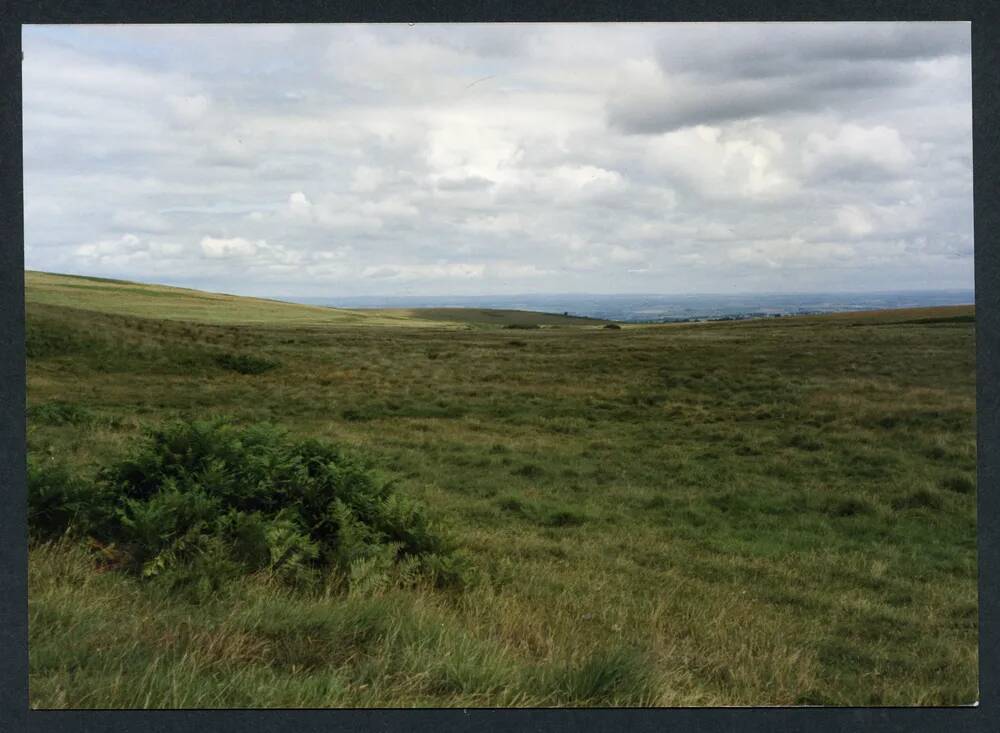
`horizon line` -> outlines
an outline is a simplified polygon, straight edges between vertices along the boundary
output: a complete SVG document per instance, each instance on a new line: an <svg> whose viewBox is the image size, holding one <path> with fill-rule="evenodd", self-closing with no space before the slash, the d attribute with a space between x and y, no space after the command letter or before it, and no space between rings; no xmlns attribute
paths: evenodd
<svg viewBox="0 0 1000 733"><path fill-rule="evenodd" d="M766 296L867 295L917 293L975 293L975 287L953 287L951 288L917 288L870 290L753 291L720 292L716 291L664 292L607 293L597 292L559 292L555 291L478 294L467 293L459 294L369 294L334 296L322 295L278 295L254 296L280 299L301 298L330 300L369 299L457 298L499 298L576 297L602 297L617 298L640 297L723 297Z"/></svg>
<svg viewBox="0 0 1000 733"><path fill-rule="evenodd" d="M761 296L871 295L882 294L923 293L975 293L975 286L944 288L919 288L872 290L838 290L782 291L773 290L724 292L702 291L672 293L658 292L612 293L586 292L563 292L551 291L530 293L526 292L479 294L369 294L334 296L324 295L292 295L260 294L242 295L235 293L152 280L133 280L126 276L95 275L76 273L61 273L24 267L24 272L67 277L75 277L122 282L139 285L155 285L220 294L271 300L297 302L293 299L394 299L417 298L482 298L583 297L726 297Z"/></svg>

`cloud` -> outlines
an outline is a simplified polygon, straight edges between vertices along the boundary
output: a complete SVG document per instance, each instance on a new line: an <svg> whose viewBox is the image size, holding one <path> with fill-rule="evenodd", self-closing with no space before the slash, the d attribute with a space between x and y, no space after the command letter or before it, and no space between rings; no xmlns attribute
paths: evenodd
<svg viewBox="0 0 1000 733"><path fill-rule="evenodd" d="M797 237L758 241L748 245L734 247L728 251L728 257L733 261L740 264L761 264L772 269L780 269L784 266L791 266L805 264L819 264L837 260L844 261L856 253L852 245L837 243L809 243Z"/></svg>
<svg viewBox="0 0 1000 733"><path fill-rule="evenodd" d="M700 125L660 136L650 144L647 165L681 183L708 199L746 198L755 199L780 196L795 189L797 182L792 171L780 163L785 146L781 136L773 131L761 128L724 131L718 127Z"/></svg>
<svg viewBox="0 0 1000 733"><path fill-rule="evenodd" d="M854 179L892 177L905 174L914 160L914 156L904 142L896 129L882 125L869 128L847 123L829 137L821 133L810 133L805 142L804 159L805 167L814 174L849 176Z"/></svg>
<svg viewBox="0 0 1000 733"><path fill-rule="evenodd" d="M779 111L801 113L828 110L859 102L877 104L881 94L917 86L926 70L916 62L967 55L969 50L968 24L882 23L789 23L764 26L749 24L687 26L683 37L666 39L658 47L655 60L627 66L607 110L610 124L630 133L651 134L701 124L712 124L770 116Z"/></svg>
<svg viewBox="0 0 1000 733"><path fill-rule="evenodd" d="M202 253L208 258L239 258L250 257L256 254L259 246L266 244L264 241L252 242L240 237L232 238L221 238L203 237L200 244Z"/></svg>
<svg viewBox="0 0 1000 733"><path fill-rule="evenodd" d="M645 254L636 250L617 245L613 245L609 251L608 258L611 262L620 263L627 263L631 264L644 262Z"/></svg>
<svg viewBox="0 0 1000 733"><path fill-rule="evenodd" d="M870 218L863 210L856 206L844 206L837 210L837 222L841 231L850 237L863 236L874 232L874 224Z"/></svg>
<svg viewBox="0 0 1000 733"><path fill-rule="evenodd" d="M452 263L450 264L418 264L384 265L365 268L361 273L361 277L379 280L386 279L405 281L428 279L458 279L465 280L481 278L484 274L486 269L485 265L469 263Z"/></svg>
<svg viewBox="0 0 1000 733"><path fill-rule="evenodd" d="M164 266L169 269L184 261L187 249L183 244L169 241L151 240L130 233L126 233L117 238L96 240L81 244L72 249L65 259L72 267L97 268L111 272L126 272L133 268L144 268L158 266Z"/></svg>
<svg viewBox="0 0 1000 733"><path fill-rule="evenodd" d="M117 211L112 214L111 223L114 229L125 231L148 233L162 233L170 231L170 222L164 217L156 212L133 211Z"/></svg>
<svg viewBox="0 0 1000 733"><path fill-rule="evenodd" d="M145 249L145 245L139 238L132 234L125 234L118 240L104 240L83 244L76 248L75 252L79 255L86 257L100 257L127 254Z"/></svg>
<svg viewBox="0 0 1000 733"><path fill-rule="evenodd" d="M383 182L385 177L383 171L377 168L365 165L362 165L355 168L352 174L350 189L355 192L362 193L366 193L374 191L379 188Z"/></svg>
<svg viewBox="0 0 1000 733"><path fill-rule="evenodd" d="M289 197L289 210L293 216L304 217L310 216L312 211L312 204L303 192L294 192Z"/></svg>
<svg viewBox="0 0 1000 733"><path fill-rule="evenodd" d="M159 281L262 295L441 294L519 292L715 292L749 287L768 290L972 286L971 72L968 23L649 24L146 26L26 26L24 30L24 174L26 265L30 268Z"/></svg>
<svg viewBox="0 0 1000 733"><path fill-rule="evenodd" d="M544 269L532 264L522 264L514 262L500 262L498 263L491 263L488 268L488 272L501 278L524 279L551 278L554 274L553 269Z"/></svg>
<svg viewBox="0 0 1000 733"><path fill-rule="evenodd" d="M204 118L209 108L210 103L208 97L203 94L195 95L171 95L166 98L176 124L183 126L194 125Z"/></svg>
<svg viewBox="0 0 1000 733"><path fill-rule="evenodd" d="M200 162L212 166L253 169L259 165L260 160L254 153L251 147L240 138L233 135L222 135L212 139L201 156Z"/></svg>
<svg viewBox="0 0 1000 733"><path fill-rule="evenodd" d="M440 178L434 183L438 189L444 191L482 191L491 188L495 182L489 179L478 176L468 176L456 178Z"/></svg>

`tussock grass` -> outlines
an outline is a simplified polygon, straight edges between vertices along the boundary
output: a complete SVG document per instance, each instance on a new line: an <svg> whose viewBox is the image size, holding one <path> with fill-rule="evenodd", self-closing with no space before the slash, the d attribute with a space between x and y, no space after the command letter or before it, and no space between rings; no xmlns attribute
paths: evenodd
<svg viewBox="0 0 1000 733"><path fill-rule="evenodd" d="M216 357L216 361L222 368L243 374L253 375L260 374L280 366L280 362L272 359L245 354L239 354L225 353Z"/></svg>
<svg viewBox="0 0 1000 733"><path fill-rule="evenodd" d="M941 483L941 488L961 494L973 494L976 490L976 486L974 480L965 475L955 475L944 478Z"/></svg>

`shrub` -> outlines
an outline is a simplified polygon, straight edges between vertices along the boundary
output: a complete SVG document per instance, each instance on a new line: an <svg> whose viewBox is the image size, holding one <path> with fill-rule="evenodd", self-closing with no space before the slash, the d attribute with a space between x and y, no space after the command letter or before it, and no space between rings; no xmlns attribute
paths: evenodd
<svg viewBox="0 0 1000 733"><path fill-rule="evenodd" d="M347 408L341 412L341 417L345 420L355 422L364 421L374 419L377 415L375 410L369 406L364 408Z"/></svg>
<svg viewBox="0 0 1000 733"><path fill-rule="evenodd" d="M497 501L497 504L501 510L518 514L523 516L526 512L526 505L520 500L514 497L506 497Z"/></svg>
<svg viewBox="0 0 1000 733"><path fill-rule="evenodd" d="M851 497L829 503L828 513L836 517L844 517L860 515L869 515L875 513L875 507L871 502L863 498Z"/></svg>
<svg viewBox="0 0 1000 733"><path fill-rule="evenodd" d="M25 342L26 356L30 359L40 359L63 356L76 353L93 345L87 335L81 333L73 328L72 324L65 324L54 320L39 323L39 318L29 310L29 316L25 325Z"/></svg>
<svg viewBox="0 0 1000 733"><path fill-rule="evenodd" d="M497 500L497 506L501 511L513 514L528 519L544 527L573 527L583 525L588 518L585 514L563 506L546 504L536 505L526 502L512 496L508 496Z"/></svg>
<svg viewBox="0 0 1000 733"><path fill-rule="evenodd" d="M812 437L799 433L791 435L787 442L788 446L811 452L820 450L825 446L822 442Z"/></svg>
<svg viewBox="0 0 1000 733"><path fill-rule="evenodd" d="M216 363L223 368L243 374L252 375L260 374L280 366L279 362L269 359L246 354L224 353L216 357Z"/></svg>
<svg viewBox="0 0 1000 733"><path fill-rule="evenodd" d="M944 505L941 496L927 489L921 489L906 496L897 498L892 501L892 507L897 510L928 508L929 509L939 509Z"/></svg>
<svg viewBox="0 0 1000 733"><path fill-rule="evenodd" d="M962 494L971 494L976 492L976 485L975 481L964 475L956 475L944 479L941 483L942 488L951 491Z"/></svg>
<svg viewBox="0 0 1000 733"><path fill-rule="evenodd" d="M707 499L707 503L719 511L725 513L747 513L753 511L753 507L743 493L735 490L730 490L711 496Z"/></svg>
<svg viewBox="0 0 1000 733"><path fill-rule="evenodd" d="M73 474L66 466L51 459L39 460L29 455L27 467L28 509L28 526L32 534L47 537L53 537L65 533L84 534L105 529L111 517L110 498L102 495L100 487Z"/></svg>
<svg viewBox="0 0 1000 733"><path fill-rule="evenodd" d="M93 422L95 418L94 413L87 408L67 402L55 401L30 407L27 412L28 420L53 425L62 425L66 424L81 425Z"/></svg>
<svg viewBox="0 0 1000 733"><path fill-rule="evenodd" d="M604 329L615 330L620 330L621 328L622 327L618 324L612 323L608 323L603 327Z"/></svg>
<svg viewBox="0 0 1000 733"><path fill-rule="evenodd" d="M545 513L539 522L544 526L553 527L567 527L580 526L586 522L586 516L578 512L568 509L564 509L554 508Z"/></svg>
<svg viewBox="0 0 1000 733"><path fill-rule="evenodd" d="M295 442L285 431L266 423L240 429L222 420L172 423L149 431L128 457L105 467L88 483L57 467L34 468L29 477L32 530L51 535L72 526L102 543L115 545L126 568L145 577L162 576L179 585L201 584L210 590L227 577L261 570L295 583L315 581L326 569L335 568L346 578L359 563L377 557L417 567L439 584L462 580L463 560L451 543L433 527L423 507L398 494L367 465L330 444L310 439Z"/></svg>
<svg viewBox="0 0 1000 733"><path fill-rule="evenodd" d="M524 477L530 479L536 479L541 477L545 474L545 470L541 466L531 463L526 463L511 471L513 475Z"/></svg>

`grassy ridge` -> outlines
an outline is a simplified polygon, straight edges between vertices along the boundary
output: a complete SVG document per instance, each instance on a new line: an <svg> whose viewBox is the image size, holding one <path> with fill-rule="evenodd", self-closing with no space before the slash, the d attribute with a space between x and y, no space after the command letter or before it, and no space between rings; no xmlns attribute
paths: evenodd
<svg viewBox="0 0 1000 733"><path fill-rule="evenodd" d="M171 287L97 278L62 275L29 271L25 273L27 303L61 306L121 315L204 323L292 325L296 326L345 324L427 326L432 324L407 316L292 304L279 301L244 297Z"/></svg>
<svg viewBox="0 0 1000 733"><path fill-rule="evenodd" d="M69 542L33 546L30 567L31 703L37 707L481 705L956 704L976 699L975 409L974 334L970 308L915 314L862 314L715 324L535 330L412 328L408 325L192 323L42 303L28 278L29 449L34 456L57 455L84 470L119 455L144 424L223 411L247 423L266 420L367 453L454 531L482 574L480 582L460 592L374 585L345 596L285 591L261 579L232 584L203 606L168 597L117 573L98 573L84 549ZM220 353L265 359L275 367L247 374L226 367Z"/></svg>
<svg viewBox="0 0 1000 733"><path fill-rule="evenodd" d="M27 303L63 306L111 314L204 323L243 325L315 326L338 325L437 327L531 325L602 325L608 321L588 318L512 310L445 308L411 309L368 309L356 310L305 305L118 280L27 271L25 275Z"/></svg>

